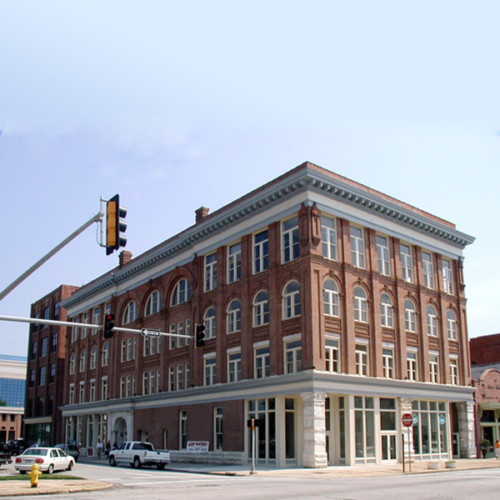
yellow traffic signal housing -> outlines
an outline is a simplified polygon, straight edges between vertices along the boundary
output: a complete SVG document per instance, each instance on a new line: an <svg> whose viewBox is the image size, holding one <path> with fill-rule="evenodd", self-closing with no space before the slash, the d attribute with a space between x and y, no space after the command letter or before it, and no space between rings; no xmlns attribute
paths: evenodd
<svg viewBox="0 0 500 500"><path fill-rule="evenodd" d="M125 233L127 226L124 220L128 211L119 205L119 195L117 194L107 202L106 207L106 254L109 255L121 247L126 246L127 239L123 233Z"/></svg>

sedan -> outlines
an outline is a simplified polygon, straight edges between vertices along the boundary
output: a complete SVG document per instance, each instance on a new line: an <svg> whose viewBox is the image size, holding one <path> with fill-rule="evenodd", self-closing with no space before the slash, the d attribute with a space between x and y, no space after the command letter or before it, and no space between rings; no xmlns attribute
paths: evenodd
<svg viewBox="0 0 500 500"><path fill-rule="evenodd" d="M24 453L16 457L14 464L15 469L24 474L32 469L33 464L38 464L40 471L51 474L56 470L71 470L75 463L74 458L68 455L61 449L46 447L32 447L24 451Z"/></svg>

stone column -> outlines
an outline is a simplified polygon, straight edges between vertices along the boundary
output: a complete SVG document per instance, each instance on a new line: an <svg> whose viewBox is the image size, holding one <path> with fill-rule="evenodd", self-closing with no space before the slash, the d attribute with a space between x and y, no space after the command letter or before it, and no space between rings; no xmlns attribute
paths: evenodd
<svg viewBox="0 0 500 500"><path fill-rule="evenodd" d="M303 402L303 415L304 427L303 434L304 438L303 459L303 466L311 468L320 468L327 467L326 438L325 415L325 393L317 393L309 392L301 394Z"/></svg>
<svg viewBox="0 0 500 500"><path fill-rule="evenodd" d="M456 403L458 414L459 439L460 455L461 458L477 458L477 453L475 441L474 412L474 402L470 401L464 402Z"/></svg>

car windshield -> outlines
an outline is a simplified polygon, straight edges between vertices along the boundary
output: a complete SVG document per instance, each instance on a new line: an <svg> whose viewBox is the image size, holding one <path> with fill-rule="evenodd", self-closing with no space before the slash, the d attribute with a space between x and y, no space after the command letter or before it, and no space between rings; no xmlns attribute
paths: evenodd
<svg viewBox="0 0 500 500"><path fill-rule="evenodd" d="M23 454L23 455L42 456L46 456L48 452L48 449L40 448L29 448L31 449L27 449Z"/></svg>

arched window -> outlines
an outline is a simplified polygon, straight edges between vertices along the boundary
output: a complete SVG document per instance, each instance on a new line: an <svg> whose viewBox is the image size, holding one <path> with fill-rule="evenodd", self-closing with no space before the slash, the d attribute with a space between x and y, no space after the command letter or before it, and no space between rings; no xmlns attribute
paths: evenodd
<svg viewBox="0 0 500 500"><path fill-rule="evenodd" d="M171 296L171 306L175 306L186 302L190 299L191 295L191 290L190 285L187 279L183 278L178 281L173 290Z"/></svg>
<svg viewBox="0 0 500 500"><path fill-rule="evenodd" d="M154 314L159 312L160 308L160 296L159 292L155 289L149 296L146 303L144 315L147 316Z"/></svg>
<svg viewBox="0 0 500 500"><path fill-rule="evenodd" d="M410 300L408 298L405 302L405 330L409 332L416 332L416 309L414 303Z"/></svg>
<svg viewBox="0 0 500 500"><path fill-rule="evenodd" d="M205 334L205 338L207 339L216 338L216 312L215 308L211 307L205 313L204 318Z"/></svg>
<svg viewBox="0 0 500 500"><path fill-rule="evenodd" d="M458 331L456 318L455 314L451 311L447 311L447 322L448 338L452 340L457 340L458 338Z"/></svg>
<svg viewBox="0 0 500 500"><path fill-rule="evenodd" d="M241 330L241 308L240 301L236 299L229 304L227 310L227 332L228 334L236 332Z"/></svg>
<svg viewBox="0 0 500 500"><path fill-rule="evenodd" d="M256 327L270 323L269 322L269 300L268 293L262 289L255 297L253 303L253 326Z"/></svg>
<svg viewBox="0 0 500 500"><path fill-rule="evenodd" d="M76 364L76 355L74 352L71 356L70 360L69 371L70 375L71 375L75 374Z"/></svg>
<svg viewBox="0 0 500 500"><path fill-rule="evenodd" d="M122 324L126 324L134 322L137 318L136 311L136 305L134 301L130 301L125 308L123 315Z"/></svg>
<svg viewBox="0 0 500 500"><path fill-rule="evenodd" d="M435 308L431 305L430 304L427 308L427 329L428 335L434 336L438 336L438 321L436 312Z"/></svg>
<svg viewBox="0 0 500 500"><path fill-rule="evenodd" d="M390 328L394 327L393 326L393 308L392 301L389 295L385 293L381 295L381 302L380 300L381 308L381 322L382 326Z"/></svg>
<svg viewBox="0 0 500 500"><path fill-rule="evenodd" d="M339 298L339 289L337 283L331 279L327 279L324 284L324 314L329 316L340 317Z"/></svg>
<svg viewBox="0 0 500 500"><path fill-rule="evenodd" d="M368 307L367 296L365 290L361 287L357 286L354 290L354 317L355 321L367 323L368 321Z"/></svg>
<svg viewBox="0 0 500 500"><path fill-rule="evenodd" d="M82 350L81 354L80 352L80 356L79 371L81 372L85 372L86 370L86 350Z"/></svg>
<svg viewBox="0 0 500 500"><path fill-rule="evenodd" d="M97 352L97 348L95 345L91 350L89 361L90 365L89 369L94 369L96 368Z"/></svg>
<svg viewBox="0 0 500 500"><path fill-rule="evenodd" d="M295 317L300 316L301 312L301 303L300 286L297 281L290 281L284 289L282 300L282 311L283 319L287 319Z"/></svg>
<svg viewBox="0 0 500 500"><path fill-rule="evenodd" d="M103 347L101 355L101 366L108 366L109 362L109 342L106 342Z"/></svg>

